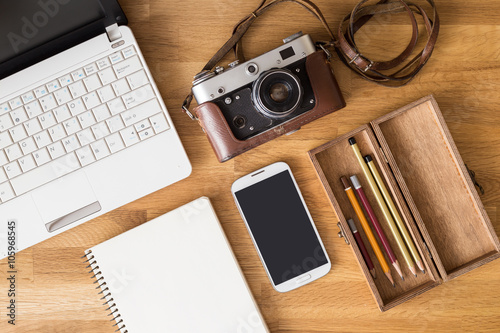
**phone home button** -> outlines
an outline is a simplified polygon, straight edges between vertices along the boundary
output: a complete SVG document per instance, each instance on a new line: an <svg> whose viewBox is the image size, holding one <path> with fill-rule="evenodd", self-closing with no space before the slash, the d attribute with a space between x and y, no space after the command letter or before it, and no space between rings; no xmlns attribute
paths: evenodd
<svg viewBox="0 0 500 333"><path fill-rule="evenodd" d="M311 277L311 275L309 274L307 274L296 280L296 283L299 284L304 282L310 279Z"/></svg>

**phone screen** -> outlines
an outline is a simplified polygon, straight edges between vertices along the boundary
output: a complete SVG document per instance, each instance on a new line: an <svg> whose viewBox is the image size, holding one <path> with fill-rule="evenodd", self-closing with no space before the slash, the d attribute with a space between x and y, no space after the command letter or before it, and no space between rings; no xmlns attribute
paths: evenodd
<svg viewBox="0 0 500 333"><path fill-rule="evenodd" d="M236 192L235 195L245 218L273 281L277 285L323 265L328 262L327 258L319 241L289 172L285 170L264 180Z"/></svg>

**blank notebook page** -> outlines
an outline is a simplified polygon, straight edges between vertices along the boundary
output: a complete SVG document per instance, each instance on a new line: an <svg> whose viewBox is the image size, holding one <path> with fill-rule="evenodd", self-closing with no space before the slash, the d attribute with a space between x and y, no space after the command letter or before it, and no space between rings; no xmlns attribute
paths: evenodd
<svg viewBox="0 0 500 333"><path fill-rule="evenodd" d="M91 248L86 252L98 279L107 300L113 299L108 305L116 304L108 311L114 311L113 316L121 315L115 320L123 333L187 332L220 333L226 332L247 333L269 332L255 303L208 198L203 197L186 205Z"/></svg>

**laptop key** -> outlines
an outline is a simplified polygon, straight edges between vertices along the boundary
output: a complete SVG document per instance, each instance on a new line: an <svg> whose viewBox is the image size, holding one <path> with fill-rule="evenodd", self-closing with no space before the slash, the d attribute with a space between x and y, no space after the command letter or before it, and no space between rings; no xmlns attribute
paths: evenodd
<svg viewBox="0 0 500 333"><path fill-rule="evenodd" d="M111 65L108 58L104 58L98 61L97 60L97 65L99 70L102 70L110 66L112 66Z"/></svg>
<svg viewBox="0 0 500 333"><path fill-rule="evenodd" d="M2 149L12 144L13 142L8 132L3 132L1 133L0 134L0 149Z"/></svg>
<svg viewBox="0 0 500 333"><path fill-rule="evenodd" d="M26 172L31 170L35 168L36 166L36 164L32 156L30 155L28 155L23 157L18 160L19 164L20 165L23 172Z"/></svg>
<svg viewBox="0 0 500 333"><path fill-rule="evenodd" d="M49 92L53 92L61 88L60 84L59 84L58 80L54 80L47 84L47 87Z"/></svg>
<svg viewBox="0 0 500 333"><path fill-rule="evenodd" d="M11 179L21 174L22 172L20 167L17 161L14 161L4 166L4 168L5 172L9 179Z"/></svg>
<svg viewBox="0 0 500 333"><path fill-rule="evenodd" d="M115 64L123 60L123 57L120 51L119 51L110 55L109 58L111 62L111 64Z"/></svg>
<svg viewBox="0 0 500 333"><path fill-rule="evenodd" d="M4 104L0 104L0 114L10 111L10 106L9 108L8 103L2 103Z"/></svg>
<svg viewBox="0 0 500 333"><path fill-rule="evenodd" d="M50 161L51 159L47 149L43 148L37 151L32 154L34 159L38 166L42 165Z"/></svg>
<svg viewBox="0 0 500 333"><path fill-rule="evenodd" d="M52 94L48 94L50 95L45 96L39 100L42 107L43 111L48 111L53 109L58 106L58 105L53 95Z"/></svg>
<svg viewBox="0 0 500 333"><path fill-rule="evenodd" d="M41 132L36 134L34 137L36 143L38 147L38 148L42 148L52 143L52 141L47 131L47 130Z"/></svg>
<svg viewBox="0 0 500 333"><path fill-rule="evenodd" d="M138 142L139 142L139 138L137 134L137 132L134 127L130 127L120 131L120 133L126 146L128 147Z"/></svg>
<svg viewBox="0 0 500 333"><path fill-rule="evenodd" d="M11 108L11 109L15 109L21 107L23 104L20 97L18 97L14 99L9 102L9 104Z"/></svg>
<svg viewBox="0 0 500 333"><path fill-rule="evenodd" d="M155 97L155 94L153 90L151 85L147 85L140 88L136 90L122 96L124 102L127 109L130 109L135 107Z"/></svg>
<svg viewBox="0 0 500 333"><path fill-rule="evenodd" d="M112 154L121 150L125 148L125 146L123 142L119 133L115 133L105 138L107 144Z"/></svg>
<svg viewBox="0 0 500 333"><path fill-rule="evenodd" d="M153 99L136 107L132 109L126 111L121 114L124 120L125 126L129 126L142 121L162 111L157 99Z"/></svg>
<svg viewBox="0 0 500 333"><path fill-rule="evenodd" d="M58 105L62 105L68 103L72 98L70 93L67 87L65 87L61 89L54 92L54 95Z"/></svg>
<svg viewBox="0 0 500 333"><path fill-rule="evenodd" d="M45 113L38 117L40 123L43 129L46 129L56 124L57 123L52 111L48 111L50 112L45 112Z"/></svg>
<svg viewBox="0 0 500 333"><path fill-rule="evenodd" d="M48 94L48 91L44 84L43 86L42 86L39 87L34 90L35 96L38 98L40 98Z"/></svg>
<svg viewBox="0 0 500 333"><path fill-rule="evenodd" d="M163 113L160 113L150 118L150 120L154 129L156 134L168 130L170 127Z"/></svg>
<svg viewBox="0 0 500 333"><path fill-rule="evenodd" d="M104 70L99 72L98 74L102 84L104 86L115 81L116 79L116 77L112 69L111 68L107 68Z"/></svg>
<svg viewBox="0 0 500 333"><path fill-rule="evenodd" d="M73 82L73 81L70 74L66 74L68 75L65 75L58 80L62 88L68 85Z"/></svg>
<svg viewBox="0 0 500 333"><path fill-rule="evenodd" d="M6 115L0 116L0 132L3 132L9 129L14 126L14 124L9 114L4 114Z"/></svg>
<svg viewBox="0 0 500 333"><path fill-rule="evenodd" d="M12 189L11 185L7 182L0 184L0 198L1 202L5 202L15 197L14 191Z"/></svg>
<svg viewBox="0 0 500 333"><path fill-rule="evenodd" d="M96 160L89 146L86 146L82 148L77 150L76 151L77 156L82 166L85 166L95 161L97 161Z"/></svg>
<svg viewBox="0 0 500 333"><path fill-rule="evenodd" d="M62 141L58 141L52 144L47 147L49 152L52 159L55 159L59 157L64 155L66 153L62 143L60 142Z"/></svg>
<svg viewBox="0 0 500 333"><path fill-rule="evenodd" d="M135 55L136 54L135 49L133 45L132 45L122 50L122 52L125 59L126 59L130 57Z"/></svg>
<svg viewBox="0 0 500 333"><path fill-rule="evenodd" d="M21 107L12 111L10 114L15 125L25 122L27 119L28 121L28 117L23 107Z"/></svg>
<svg viewBox="0 0 500 333"><path fill-rule="evenodd" d="M12 187L18 196L54 180L78 169L81 167L79 162L74 152L73 152L57 159L38 167L19 176L11 180Z"/></svg>
<svg viewBox="0 0 500 333"><path fill-rule="evenodd" d="M143 68L139 59L137 56L134 56L113 66L113 68L118 78L119 79L129 75Z"/></svg>
<svg viewBox="0 0 500 333"><path fill-rule="evenodd" d="M84 70L87 76L91 75L97 72L98 71L97 67L95 63L92 63L84 67Z"/></svg>
<svg viewBox="0 0 500 333"><path fill-rule="evenodd" d="M127 77L129 84L132 89L136 89L148 83L150 83L149 82L145 73L144 70L142 70L128 76Z"/></svg>
<svg viewBox="0 0 500 333"><path fill-rule="evenodd" d="M90 145L93 152L97 160L101 159L110 155L110 151L104 140L105 139L102 139L95 142Z"/></svg>
<svg viewBox="0 0 500 333"><path fill-rule="evenodd" d="M0 184L7 181L8 179L8 178L3 169L4 168L0 168Z"/></svg>
<svg viewBox="0 0 500 333"><path fill-rule="evenodd" d="M9 132L14 142L18 142L26 138L27 136L27 134L23 125L19 125L15 127L14 127L9 130Z"/></svg>
<svg viewBox="0 0 500 333"><path fill-rule="evenodd" d="M24 123L24 126L28 135L28 136L32 136L36 133L40 132L42 129L37 118L34 118Z"/></svg>
<svg viewBox="0 0 500 333"><path fill-rule="evenodd" d="M23 155L27 155L38 149L37 145L36 145L34 140L33 137L29 137L24 140L20 142L20 146L22 150L23 154Z"/></svg>
<svg viewBox="0 0 500 333"><path fill-rule="evenodd" d="M29 118L31 119L43 113L43 111L38 101L37 100L25 105L25 109Z"/></svg>
<svg viewBox="0 0 500 333"><path fill-rule="evenodd" d="M8 158L11 162L16 160L22 156L23 156L22 152L18 144L14 144L10 146L6 148L5 147L5 152Z"/></svg>
<svg viewBox="0 0 500 333"><path fill-rule="evenodd" d="M83 69L79 69L75 71L71 73L71 74L73 81L77 81L84 78L85 77L85 73L84 73Z"/></svg>
<svg viewBox="0 0 500 333"><path fill-rule="evenodd" d="M8 163L8 159L7 158L2 150L0 150L0 167L1 167Z"/></svg>
<svg viewBox="0 0 500 333"><path fill-rule="evenodd" d="M34 101L35 97L33 93L31 91L26 93L21 96L22 99L24 104L30 103L30 102Z"/></svg>
<svg viewBox="0 0 500 333"><path fill-rule="evenodd" d="M63 145L66 150L68 153L72 152L77 149L80 148L80 144L78 140L75 135L72 135L62 140Z"/></svg>

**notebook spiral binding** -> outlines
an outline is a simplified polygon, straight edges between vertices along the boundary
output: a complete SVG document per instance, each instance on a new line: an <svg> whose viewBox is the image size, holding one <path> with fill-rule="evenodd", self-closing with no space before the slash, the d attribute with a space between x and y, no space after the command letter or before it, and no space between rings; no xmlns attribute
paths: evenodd
<svg viewBox="0 0 500 333"><path fill-rule="evenodd" d="M95 289L102 289L98 294L103 296L99 299L107 301L103 305L108 307L104 310L109 312L108 316L114 316L110 321L115 321L114 328L116 325L117 329L116 328L115 332L128 333L127 329L116 305L109 289L106 285L106 283L95 258L90 249L82 258L88 258L83 262L88 264L85 268L92 268L88 273L93 274L90 279L95 279L94 284L97 283L98 285Z"/></svg>

